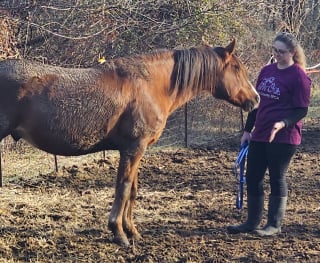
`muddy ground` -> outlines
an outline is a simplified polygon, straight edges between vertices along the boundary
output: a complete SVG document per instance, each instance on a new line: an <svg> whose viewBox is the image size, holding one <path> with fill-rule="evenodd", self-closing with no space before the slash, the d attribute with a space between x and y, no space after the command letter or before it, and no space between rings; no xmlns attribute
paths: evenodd
<svg viewBox="0 0 320 263"><path fill-rule="evenodd" d="M116 153L107 153L105 159L98 157L84 158L61 165L58 172L47 172L36 166L27 174L23 173L27 165L30 169L32 158L48 158L42 153L37 157L33 151L8 155L5 159L3 187L0 192L0 262L239 262L320 262L320 153L319 149L320 131L306 131L303 142L293 161L288 174L289 188L289 202L282 233L278 237L261 238L252 234L230 235L226 232L226 225L237 223L245 219L246 207L240 212L235 207L236 182L232 170L237 152L237 142L231 140L205 149L172 149L150 150L141 163L139 178L139 190L135 212L135 222L143 237L141 241L133 242L129 248L122 248L112 243L112 236L106 225L113 199L115 177L118 157ZM13 170L20 162L27 162L26 166ZM270 190L266 186L266 194Z"/></svg>

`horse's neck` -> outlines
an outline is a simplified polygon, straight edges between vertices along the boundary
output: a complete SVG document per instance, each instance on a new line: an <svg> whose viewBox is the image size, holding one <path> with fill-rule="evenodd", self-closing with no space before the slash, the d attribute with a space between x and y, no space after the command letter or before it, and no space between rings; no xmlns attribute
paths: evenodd
<svg viewBox="0 0 320 263"><path fill-rule="evenodd" d="M176 89L172 95L171 100L172 100L172 104L170 108L170 114L187 103L189 101L198 96L198 93L194 90L196 89L187 88L185 88L179 91L177 90Z"/></svg>
<svg viewBox="0 0 320 263"><path fill-rule="evenodd" d="M207 86L203 82L202 78L196 74L202 74L201 65L197 67L195 73L192 73L193 69L191 64L186 62L184 63L174 65L174 60L171 52L171 56L168 56L165 61L162 61L161 68L160 70L165 72L163 76L166 76L169 90L167 91L170 97L169 101L170 101L169 113L171 113L202 93L206 91ZM156 72L159 73L159 71Z"/></svg>
<svg viewBox="0 0 320 263"><path fill-rule="evenodd" d="M200 95L203 91L200 91L198 87L186 86L180 87L174 86L176 87L170 88L173 90L169 91L171 104L170 109L170 113L181 107L187 103L187 102Z"/></svg>

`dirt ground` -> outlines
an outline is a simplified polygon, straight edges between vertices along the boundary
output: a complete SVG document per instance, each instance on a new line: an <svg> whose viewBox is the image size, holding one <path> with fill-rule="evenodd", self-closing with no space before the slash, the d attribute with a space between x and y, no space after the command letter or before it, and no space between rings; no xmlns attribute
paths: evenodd
<svg viewBox="0 0 320 263"><path fill-rule="evenodd" d="M128 248L120 247L112 243L112 234L107 228L108 217L113 200L115 178L118 156L107 152L105 159L99 158L85 159L65 165L57 172L43 172L39 167L26 176L21 170L8 171L8 156L4 170L4 186L0 192L0 262L177 262L320 262L320 157L319 153L320 131L305 131L304 140L292 163L288 174L289 188L289 201L282 232L278 237L261 238L252 234L230 235L226 232L226 225L237 223L245 219L246 205L241 212L235 208L236 181L232 171L237 152L237 141L229 140L225 143L204 149L180 149L150 150L141 163L138 197L135 212L135 222L144 239L135 242ZM9 156L15 167L27 153ZM266 194L270 190L266 181ZM28 158L33 159L29 152Z"/></svg>

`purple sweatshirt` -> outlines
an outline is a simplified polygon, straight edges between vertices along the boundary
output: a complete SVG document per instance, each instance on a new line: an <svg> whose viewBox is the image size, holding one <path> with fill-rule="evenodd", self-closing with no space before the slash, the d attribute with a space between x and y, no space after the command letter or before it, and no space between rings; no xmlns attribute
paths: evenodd
<svg viewBox="0 0 320 263"><path fill-rule="evenodd" d="M252 141L268 142L274 123L282 120L286 118L294 108L304 108L308 107L310 102L311 80L301 68L296 64L293 65L285 69L278 69L276 63L265 66L262 70L258 77L256 88L261 98L255 121L255 127L252 133ZM277 133L273 142L278 143L284 143L298 145L301 143L301 136L302 122L301 120L293 125L282 129Z"/></svg>

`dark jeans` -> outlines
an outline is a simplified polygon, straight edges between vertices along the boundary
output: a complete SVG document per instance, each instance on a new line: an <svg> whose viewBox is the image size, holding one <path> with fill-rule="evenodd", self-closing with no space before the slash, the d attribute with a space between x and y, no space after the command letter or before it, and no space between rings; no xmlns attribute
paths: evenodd
<svg viewBox="0 0 320 263"><path fill-rule="evenodd" d="M260 196L264 195L264 189L263 184L265 173L268 168L270 179L271 195L280 197L287 196L288 188L286 180L286 174L290 161L294 154L298 146L288 144L272 143L268 143L251 141L249 147L248 155L247 160L247 167L246 178L248 195L255 196Z"/></svg>

